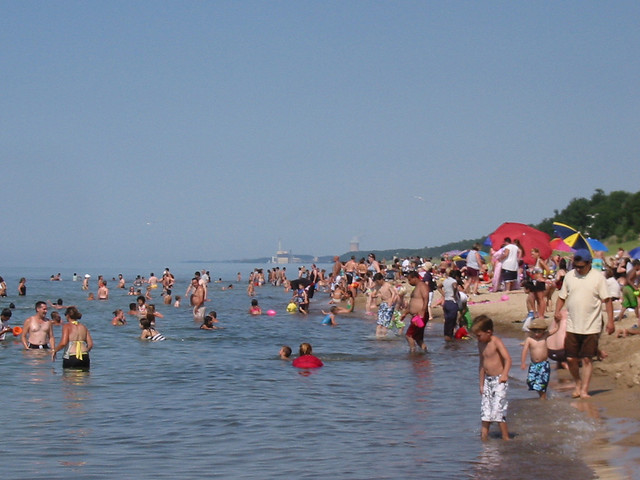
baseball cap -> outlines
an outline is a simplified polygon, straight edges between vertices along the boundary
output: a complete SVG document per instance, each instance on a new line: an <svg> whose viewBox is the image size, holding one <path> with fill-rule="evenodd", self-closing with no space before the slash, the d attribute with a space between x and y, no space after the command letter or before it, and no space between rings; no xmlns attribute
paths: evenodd
<svg viewBox="0 0 640 480"><path fill-rule="evenodd" d="M587 249L579 249L575 251L574 256L574 261L583 261L588 262L592 261L592 256L589 250Z"/></svg>

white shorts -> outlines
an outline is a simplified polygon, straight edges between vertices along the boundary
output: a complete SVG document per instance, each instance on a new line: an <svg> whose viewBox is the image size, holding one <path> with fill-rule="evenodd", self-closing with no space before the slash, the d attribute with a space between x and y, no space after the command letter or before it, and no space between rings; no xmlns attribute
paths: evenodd
<svg viewBox="0 0 640 480"><path fill-rule="evenodd" d="M481 421L486 422L506 422L507 409L508 405L507 397L508 387L508 382L501 383L498 376L485 376L483 393L481 403Z"/></svg>

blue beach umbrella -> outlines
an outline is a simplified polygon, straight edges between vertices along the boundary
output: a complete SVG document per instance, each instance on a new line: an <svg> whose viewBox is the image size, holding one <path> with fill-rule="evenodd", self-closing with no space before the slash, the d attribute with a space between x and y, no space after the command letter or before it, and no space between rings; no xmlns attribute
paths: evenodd
<svg viewBox="0 0 640 480"><path fill-rule="evenodd" d="M635 259L640 259L640 247L635 247L637 248L632 249L629 253L630 258Z"/></svg>
<svg viewBox="0 0 640 480"><path fill-rule="evenodd" d="M608 251L608 247L598 240L590 238L587 238L587 241L592 250L597 251L601 251L606 252Z"/></svg>
<svg viewBox="0 0 640 480"><path fill-rule="evenodd" d="M489 258L489 254L486 252L482 251L478 251L478 252L484 260L487 260ZM466 259L470 251L468 250L466 250L459 254L459 255L461 258Z"/></svg>

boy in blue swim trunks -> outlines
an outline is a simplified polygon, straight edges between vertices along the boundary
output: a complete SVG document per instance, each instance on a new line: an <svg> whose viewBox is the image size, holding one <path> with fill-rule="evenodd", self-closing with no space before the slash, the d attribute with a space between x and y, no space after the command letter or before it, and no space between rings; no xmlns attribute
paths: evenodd
<svg viewBox="0 0 640 480"><path fill-rule="evenodd" d="M546 323L543 318L537 317L529 324L529 335L524 343L521 358L521 369L525 371L527 364L527 352L530 356L530 361L527 378L527 383L530 390L537 391L540 399L547 399L546 393L550 376L550 365L548 359L548 352L546 340L548 336Z"/></svg>

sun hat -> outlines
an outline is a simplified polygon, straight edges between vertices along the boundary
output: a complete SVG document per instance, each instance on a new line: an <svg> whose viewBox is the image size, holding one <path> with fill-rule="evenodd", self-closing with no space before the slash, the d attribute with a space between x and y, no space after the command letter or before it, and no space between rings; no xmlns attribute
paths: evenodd
<svg viewBox="0 0 640 480"><path fill-rule="evenodd" d="M547 329L547 325L544 319L540 318L536 318L532 320L528 326L529 330L545 330Z"/></svg>

